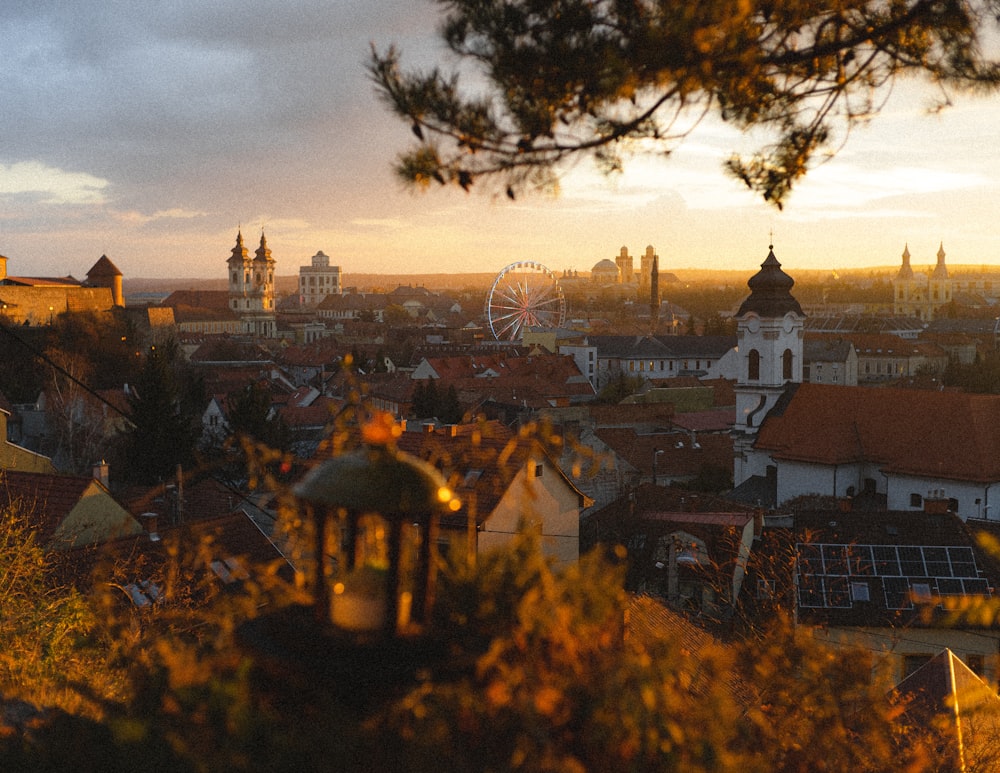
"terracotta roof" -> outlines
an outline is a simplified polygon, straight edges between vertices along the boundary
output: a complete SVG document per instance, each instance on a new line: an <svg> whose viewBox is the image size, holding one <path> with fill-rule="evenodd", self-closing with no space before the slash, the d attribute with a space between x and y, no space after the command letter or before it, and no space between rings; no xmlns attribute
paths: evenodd
<svg viewBox="0 0 1000 773"><path fill-rule="evenodd" d="M733 440L729 434L709 434L697 435L694 445L686 433L668 433L640 434L630 427L618 428L599 428L593 433L620 458L641 473L648 475L653 472L653 455L659 451L655 465L661 475L676 478L694 477L706 465L714 465L732 471L733 457Z"/></svg>
<svg viewBox="0 0 1000 773"><path fill-rule="evenodd" d="M730 408L722 408L706 411L695 411L676 414L673 418L672 424L678 428L690 431L701 432L724 432L732 429L735 421L734 411Z"/></svg>
<svg viewBox="0 0 1000 773"><path fill-rule="evenodd" d="M122 273L106 255L102 255L100 259L95 263L87 273L87 278L122 276Z"/></svg>
<svg viewBox="0 0 1000 773"><path fill-rule="evenodd" d="M58 527L80 501L86 491L95 481L90 477L21 472L13 470L4 470L0 476L0 506L5 508L15 503L22 505L30 510L42 544L46 544L52 540Z"/></svg>
<svg viewBox="0 0 1000 773"><path fill-rule="evenodd" d="M341 401L328 397L321 396L307 406L295 406L291 405L281 408L279 412L281 417L290 429L301 429L311 427L324 427L332 422L334 415L341 405Z"/></svg>
<svg viewBox="0 0 1000 773"><path fill-rule="evenodd" d="M510 485L529 457L548 456L538 443L521 441L499 422L488 422L484 424L450 425L433 432L404 432L398 441L398 448L436 466L456 492L462 504L462 510L442 520L443 525L462 528L471 514L480 524L491 515ZM550 467L559 472L570 488L577 489L549 456ZM577 490L582 506L589 500Z"/></svg>
<svg viewBox="0 0 1000 773"><path fill-rule="evenodd" d="M843 336L854 345L859 356L883 354L897 356L947 356L946 352L938 345L932 342L920 341L905 339L895 335L883 334L848 334Z"/></svg>
<svg viewBox="0 0 1000 773"><path fill-rule="evenodd" d="M80 282L71 276L65 277L29 277L8 275L1 281L5 284L21 286L40 287L80 287Z"/></svg>
<svg viewBox="0 0 1000 773"><path fill-rule="evenodd" d="M970 394L947 391L881 389L813 384L792 385L767 416L758 432L755 447L768 452L776 459L831 464L866 462L877 464L885 471L941 479L965 480L983 483L1000 480L1000 434L994 430L1000 423L1000 396Z"/></svg>

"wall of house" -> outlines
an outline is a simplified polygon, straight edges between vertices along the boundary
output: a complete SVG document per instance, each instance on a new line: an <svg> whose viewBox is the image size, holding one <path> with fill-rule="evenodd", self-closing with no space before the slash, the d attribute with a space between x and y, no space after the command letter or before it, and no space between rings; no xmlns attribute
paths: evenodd
<svg viewBox="0 0 1000 773"><path fill-rule="evenodd" d="M1000 520L1000 485L993 492L993 502L989 500L990 491L988 486L959 481L934 479L912 476L894 476L889 477L887 496L887 507L892 510L923 510L923 500L930 497L956 501L957 505L956 512L963 521L972 518ZM921 497L919 503L914 499L914 495Z"/></svg>
<svg viewBox="0 0 1000 773"><path fill-rule="evenodd" d="M85 491L76 505L57 528L50 544L52 548L61 549L99 543L117 537L139 534L143 531L143 526L126 510L115 501L100 484L94 481Z"/></svg>
<svg viewBox="0 0 1000 773"><path fill-rule="evenodd" d="M857 472L850 470L845 466L835 467L827 465L809 464L798 462L780 461L777 470L777 501L779 505L798 496L813 494L832 496L845 495L848 485L855 485L858 477Z"/></svg>
<svg viewBox="0 0 1000 773"><path fill-rule="evenodd" d="M873 658L873 675L893 685L904 679L907 656L932 657L947 648L953 652L975 671L982 664L981 678L996 687L998 678L998 653L1000 649L1000 631L978 630L972 631L949 628L922 628L908 627L904 629L880 628L831 628L813 628L813 637L835 646L857 648L870 653Z"/></svg>
<svg viewBox="0 0 1000 773"><path fill-rule="evenodd" d="M541 524L543 552L561 563L575 561L579 556L579 495L547 460L541 463L541 474L537 475L536 462L529 460L517 474L491 515L484 523L478 535L478 548L480 553L508 543L522 524Z"/></svg>
<svg viewBox="0 0 1000 773"><path fill-rule="evenodd" d="M34 452L8 441L7 412L0 410L0 469L11 469L23 472L55 473L56 470L50 458Z"/></svg>

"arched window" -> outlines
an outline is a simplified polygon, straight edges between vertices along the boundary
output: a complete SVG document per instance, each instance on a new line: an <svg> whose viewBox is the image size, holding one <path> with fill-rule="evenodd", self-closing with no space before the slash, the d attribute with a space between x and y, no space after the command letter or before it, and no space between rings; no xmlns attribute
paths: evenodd
<svg viewBox="0 0 1000 773"><path fill-rule="evenodd" d="M793 355L791 349L786 349L783 354L782 359L782 374L783 380L787 381L793 379Z"/></svg>
<svg viewBox="0 0 1000 773"><path fill-rule="evenodd" d="M755 349L751 349L748 355L748 380L759 380L760 376L760 353Z"/></svg>

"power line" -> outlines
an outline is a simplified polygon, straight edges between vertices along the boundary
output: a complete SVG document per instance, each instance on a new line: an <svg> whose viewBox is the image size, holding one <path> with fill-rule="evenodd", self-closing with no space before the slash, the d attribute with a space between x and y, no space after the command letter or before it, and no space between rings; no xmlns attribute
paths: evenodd
<svg viewBox="0 0 1000 773"><path fill-rule="evenodd" d="M8 325L0 324L0 331L15 341L44 363L58 372L83 389L89 394L123 418L134 428L136 426L131 417L114 404L105 398L85 383L70 373L47 355L30 344L14 333Z"/></svg>

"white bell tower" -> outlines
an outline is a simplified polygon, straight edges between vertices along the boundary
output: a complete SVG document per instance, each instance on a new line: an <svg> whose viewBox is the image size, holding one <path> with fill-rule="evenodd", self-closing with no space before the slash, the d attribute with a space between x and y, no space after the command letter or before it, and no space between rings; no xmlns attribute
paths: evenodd
<svg viewBox="0 0 1000 773"><path fill-rule="evenodd" d="M738 485L753 475L765 475L766 469L756 469L750 454L756 434L762 421L785 391L787 383L802 383L803 365L803 341L805 316L798 302L790 293L794 280L783 271L770 244L768 256L761 265L761 270L747 282L751 292L741 305L736 315L739 362L739 374L736 387L736 417L734 427L734 484Z"/></svg>

